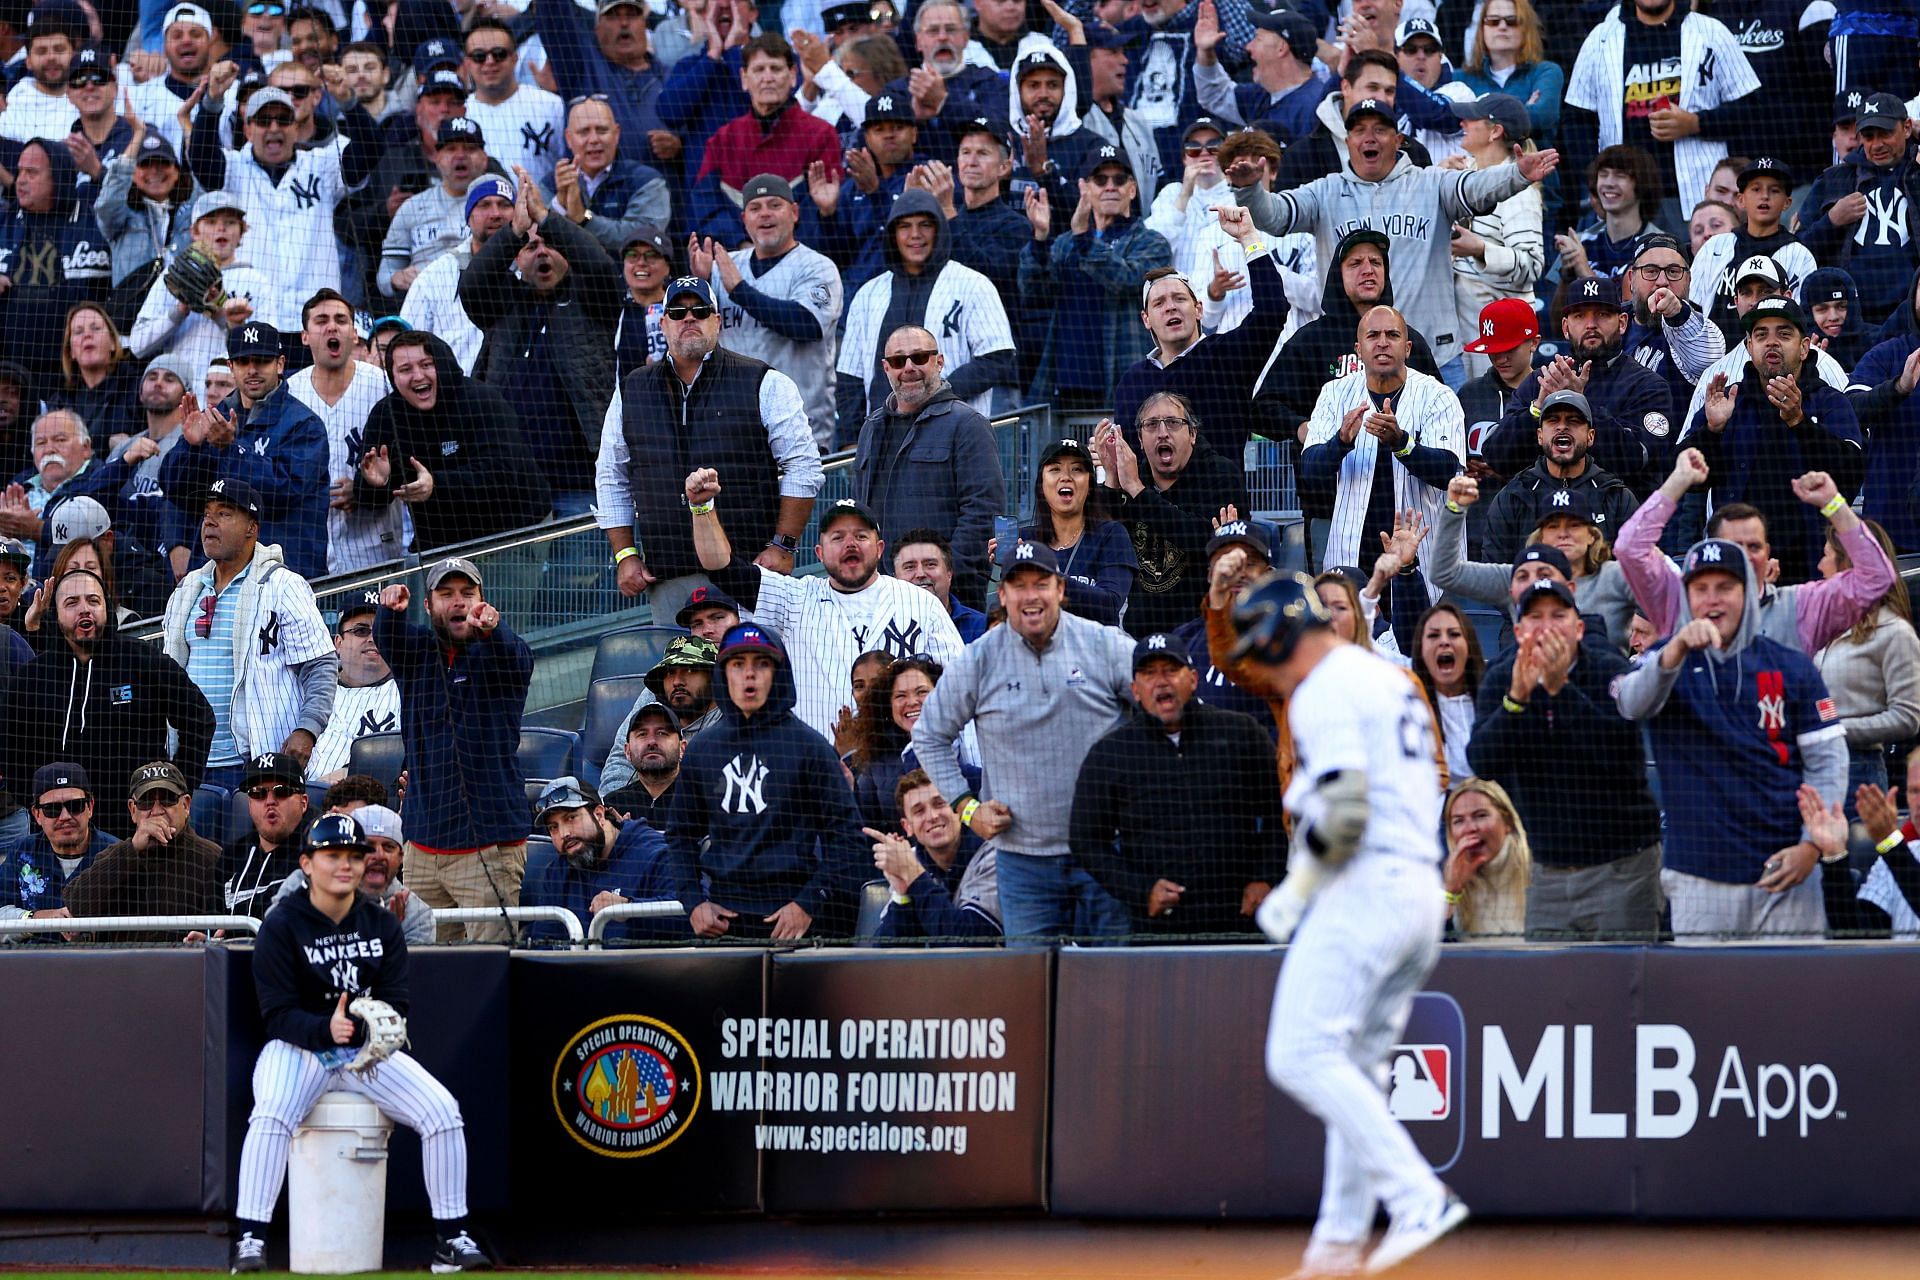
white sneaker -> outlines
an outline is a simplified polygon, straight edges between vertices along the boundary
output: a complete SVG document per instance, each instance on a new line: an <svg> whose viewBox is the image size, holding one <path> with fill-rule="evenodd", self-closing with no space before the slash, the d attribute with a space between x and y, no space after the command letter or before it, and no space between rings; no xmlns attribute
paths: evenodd
<svg viewBox="0 0 1920 1280"><path fill-rule="evenodd" d="M1393 1219L1380 1243L1366 1261L1365 1272L1370 1275L1384 1272L1408 1260L1466 1221L1469 1215L1468 1206L1449 1190L1438 1207L1412 1220Z"/></svg>
<svg viewBox="0 0 1920 1280"><path fill-rule="evenodd" d="M1311 1241L1303 1255L1301 1266L1283 1280L1321 1280L1333 1277L1349 1277L1361 1274L1365 1250L1364 1242Z"/></svg>
<svg viewBox="0 0 1920 1280"><path fill-rule="evenodd" d="M1286 944L1303 919L1308 904L1279 886L1265 896L1256 912L1256 922L1264 934L1275 944Z"/></svg>

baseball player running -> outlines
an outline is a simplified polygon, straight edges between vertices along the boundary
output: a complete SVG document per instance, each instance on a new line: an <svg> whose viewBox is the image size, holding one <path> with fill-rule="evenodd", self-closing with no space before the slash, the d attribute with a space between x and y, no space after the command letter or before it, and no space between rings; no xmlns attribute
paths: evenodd
<svg viewBox="0 0 1920 1280"><path fill-rule="evenodd" d="M253 972L268 1039L256 1063L253 1080L255 1102L242 1152L232 1274L262 1270L264 1242L285 1175L291 1136L320 1096L331 1089L358 1092L420 1135L427 1191L439 1238L431 1267L435 1274L491 1269L492 1263L466 1230L466 1153L461 1112L452 1094L412 1057L400 1051L408 1002L408 950L398 918L358 892L371 843L354 817L328 814L314 822L299 861L309 889L277 905L266 917L254 945Z"/></svg>
<svg viewBox="0 0 1920 1280"><path fill-rule="evenodd" d="M1434 719L1420 691L1388 662L1337 638L1309 577L1278 571L1251 586L1234 607L1234 657L1265 665L1284 695L1297 761L1284 801L1295 822L1287 879L1261 904L1257 922L1276 943L1300 933L1286 956L1275 994L1266 1049L1268 1077L1327 1125L1324 1178L1319 1212L1299 1277L1357 1274L1379 1201L1388 1208L1390 1227L1363 1265L1367 1275L1385 1271L1417 1253L1465 1220L1468 1209L1433 1173L1403 1126L1391 1116L1383 1089L1387 1053L1405 1031L1413 999L1435 965L1443 923L1443 893L1437 837L1441 799L1434 771Z"/></svg>

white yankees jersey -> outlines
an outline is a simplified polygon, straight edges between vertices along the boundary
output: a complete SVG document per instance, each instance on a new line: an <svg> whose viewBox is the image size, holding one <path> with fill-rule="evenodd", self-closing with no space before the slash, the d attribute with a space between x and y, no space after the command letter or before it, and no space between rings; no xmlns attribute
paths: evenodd
<svg viewBox="0 0 1920 1280"><path fill-rule="evenodd" d="M176 156L184 156L185 136L176 114L186 101L169 87L166 75L143 82L135 82L126 89L133 112L151 132L165 138L173 148Z"/></svg>
<svg viewBox="0 0 1920 1280"><path fill-rule="evenodd" d="M329 446L329 482L352 474L364 449L365 424L372 408L392 390L382 368L364 361L354 361L352 379L337 403L331 405L314 389L312 366L287 377L289 393L316 414L326 427ZM411 536L405 504L395 502L381 508L358 507L348 512L328 508L328 572L334 574L357 571L400 558Z"/></svg>
<svg viewBox="0 0 1920 1280"><path fill-rule="evenodd" d="M32 78L28 77L15 86L6 96L6 110L0 113L0 136L22 143L38 138L61 139L68 135L78 114L64 93L50 95L43 92Z"/></svg>
<svg viewBox="0 0 1920 1280"><path fill-rule="evenodd" d="M931 289L924 319L917 321L933 333L945 361L945 376L949 378L972 358L1014 348L1010 325L997 289L984 275L955 261L945 264ZM848 317L836 370L860 379L872 392L877 356L886 336L882 331L891 297L893 273L888 270L863 285L848 308ZM970 402L982 414L991 412L991 391L983 391ZM869 411L878 406L869 402Z"/></svg>
<svg viewBox="0 0 1920 1280"><path fill-rule="evenodd" d="M1297 814L1320 778L1335 771L1358 770L1367 776L1369 814L1366 829L1355 857L1391 856L1437 866L1441 855L1438 837L1442 796L1435 761L1435 733L1432 712L1408 672L1354 645L1337 645L1313 669L1288 701L1287 713L1297 758L1285 800L1289 810Z"/></svg>
<svg viewBox="0 0 1920 1280"><path fill-rule="evenodd" d="M854 707L851 684L853 662L861 653L879 648L902 658L924 652L943 664L951 664L964 648L948 613L932 593L892 577L877 574L863 590L851 593L837 591L825 576L790 577L761 568L761 589L752 614L755 620L775 630L785 642L795 677L798 717L830 741L841 709Z"/></svg>
<svg viewBox="0 0 1920 1280"><path fill-rule="evenodd" d="M510 175L516 165L525 168L537 183L546 184L558 160L565 154L565 105L559 96L539 88L523 85L503 103L489 104L476 94L467 100L466 116L480 125L488 154Z"/></svg>
<svg viewBox="0 0 1920 1280"><path fill-rule="evenodd" d="M399 315L414 328L434 333L449 345L464 372L471 375L484 341L484 335L470 320L458 295L459 278L471 260L473 242L469 239L423 268L406 294Z"/></svg>
<svg viewBox="0 0 1920 1280"><path fill-rule="evenodd" d="M163 353L180 356L190 363L195 372L195 385L190 388L197 396L204 392L204 372L213 358L226 356L228 330L220 321L197 311L176 319L179 304L159 277L150 287L128 337L128 348L141 362ZM264 273L238 261L222 269L222 283L229 297L246 299L258 311L271 286Z"/></svg>
<svg viewBox="0 0 1920 1280"><path fill-rule="evenodd" d="M256 304L257 317L284 333L297 333L301 327L300 312L305 301L321 288L340 288L339 245L333 229L333 213L349 192L341 170L340 148L326 147L298 152L277 186L255 159L249 146L227 151L225 189L241 202L248 226L241 253L265 273L273 286Z"/></svg>
<svg viewBox="0 0 1920 1280"><path fill-rule="evenodd" d="M329 723L313 749L306 772L309 781L318 781L348 766L352 745L360 738L376 734L400 732L401 705L397 681L390 678L378 684L358 687L338 686Z"/></svg>
<svg viewBox="0 0 1920 1280"><path fill-rule="evenodd" d="M1703 245L1693 264L1690 300L1712 316L1717 298L1728 300L1728 310L1735 295L1734 274L1747 259L1738 255L1735 233L1727 232L1710 237ZM1786 286L1791 296L1798 297L1802 283L1819 265L1809 249L1795 240L1782 245L1768 254L1786 278Z"/></svg>
<svg viewBox="0 0 1920 1280"><path fill-rule="evenodd" d="M750 263L755 250L749 245L730 254L746 283L766 296L800 303L818 319L823 337L809 343L791 340L766 327L730 298L716 266L710 279L719 301L724 326L719 343L728 350L758 359L787 374L799 387L817 445L824 451L830 449L836 422L835 387L836 331L843 303L843 288L839 271L830 259L805 245L797 245L769 270L755 277Z"/></svg>

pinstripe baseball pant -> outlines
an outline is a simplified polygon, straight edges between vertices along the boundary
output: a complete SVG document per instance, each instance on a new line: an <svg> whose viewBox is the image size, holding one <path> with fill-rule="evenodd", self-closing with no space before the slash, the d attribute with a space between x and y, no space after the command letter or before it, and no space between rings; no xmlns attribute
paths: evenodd
<svg viewBox="0 0 1920 1280"><path fill-rule="evenodd" d="M249 1221L269 1222L286 1173L289 1144L293 1133L323 1093L338 1089L366 1095L386 1116L415 1130L421 1137L425 1182L434 1218L453 1221L467 1215L467 1159L462 1118L457 1101L436 1078L405 1052L397 1052L366 1075L325 1067L314 1053L281 1040L270 1040L257 1059L253 1079L255 1102L241 1156L237 1217Z"/></svg>
<svg viewBox="0 0 1920 1280"><path fill-rule="evenodd" d="M1312 1238L1329 1243L1364 1243L1372 1227L1376 1201L1384 1202L1393 1217L1415 1212L1442 1199L1446 1192L1400 1122L1391 1116L1384 1090L1387 1053L1405 1031L1413 1000L1437 961L1444 914L1442 885L1436 868L1408 859L1375 855L1361 857L1332 878L1317 895L1286 955L1276 990L1265 1053L1269 1078L1327 1126L1323 1194Z"/></svg>

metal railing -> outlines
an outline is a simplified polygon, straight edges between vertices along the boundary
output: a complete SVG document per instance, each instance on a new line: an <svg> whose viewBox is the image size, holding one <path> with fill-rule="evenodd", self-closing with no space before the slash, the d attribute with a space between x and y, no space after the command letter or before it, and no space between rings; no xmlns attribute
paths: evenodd
<svg viewBox="0 0 1920 1280"><path fill-rule="evenodd" d="M609 926L624 920L646 918L685 918L685 909L679 902L656 900L652 901L621 903L606 907L594 913L589 925L587 937L589 945L604 945L604 936Z"/></svg>
<svg viewBox="0 0 1920 1280"><path fill-rule="evenodd" d="M54 917L0 919L0 936L79 933L178 932L183 939L188 932L199 931L211 936L218 932L242 932L252 935L258 932L261 922L248 916L184 916L151 915L120 917Z"/></svg>
<svg viewBox="0 0 1920 1280"><path fill-rule="evenodd" d="M533 921L559 924L566 930L570 944L577 947L585 937L579 918L572 911L556 906L497 907L477 908L433 908L434 924L455 924L486 923L499 920L503 917L516 924Z"/></svg>

